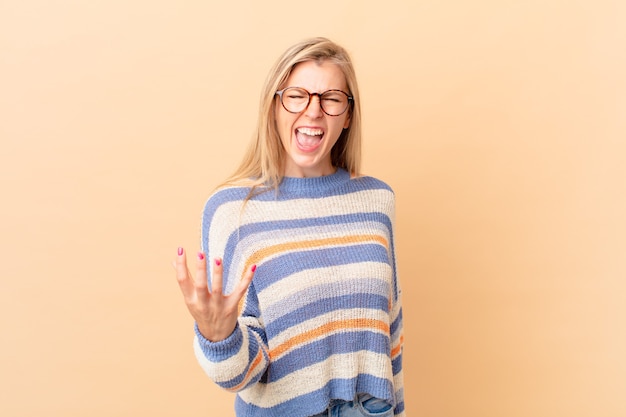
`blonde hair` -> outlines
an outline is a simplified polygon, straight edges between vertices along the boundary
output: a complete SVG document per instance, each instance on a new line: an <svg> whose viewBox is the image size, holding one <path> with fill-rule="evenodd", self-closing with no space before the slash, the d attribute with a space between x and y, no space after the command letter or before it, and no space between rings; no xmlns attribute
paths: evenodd
<svg viewBox="0 0 626 417"><path fill-rule="evenodd" d="M322 62L326 61L336 64L343 72L350 95L354 98L350 110L350 124L342 133L331 151L331 162L333 166L346 169L353 176L359 176L361 161L361 115L359 95L356 77L351 59L346 49L325 38L317 37L302 41L287 49L274 65L267 78L261 95L256 132L238 168L222 185L243 185L252 187L251 196L254 191L277 190L283 178L284 163L286 155L277 130L275 112L275 108L277 104L276 93L286 81L297 64L309 61Z"/></svg>

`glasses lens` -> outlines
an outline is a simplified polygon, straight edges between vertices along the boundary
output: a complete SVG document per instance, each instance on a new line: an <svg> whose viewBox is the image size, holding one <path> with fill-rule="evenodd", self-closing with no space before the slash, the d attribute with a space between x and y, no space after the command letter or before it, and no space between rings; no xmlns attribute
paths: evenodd
<svg viewBox="0 0 626 417"><path fill-rule="evenodd" d="M282 95L282 103L285 108L289 111L295 113L303 111L307 107L309 100L309 93L305 90L300 88L294 87L289 88L285 89Z"/></svg>
<svg viewBox="0 0 626 417"><path fill-rule="evenodd" d="M343 113L347 109L348 105L348 96L344 92L336 90L331 90L324 93L321 97L321 103L322 107L327 114L332 115L339 115Z"/></svg>

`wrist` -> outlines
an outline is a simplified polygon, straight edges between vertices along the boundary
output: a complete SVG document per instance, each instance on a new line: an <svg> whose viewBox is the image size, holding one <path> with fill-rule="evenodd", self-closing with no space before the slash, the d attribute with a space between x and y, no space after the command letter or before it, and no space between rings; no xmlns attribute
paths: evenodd
<svg viewBox="0 0 626 417"><path fill-rule="evenodd" d="M216 329L212 326L208 325L205 323L196 322L196 331L209 342L214 343L220 342L226 339L231 336L234 331L236 326L231 329Z"/></svg>

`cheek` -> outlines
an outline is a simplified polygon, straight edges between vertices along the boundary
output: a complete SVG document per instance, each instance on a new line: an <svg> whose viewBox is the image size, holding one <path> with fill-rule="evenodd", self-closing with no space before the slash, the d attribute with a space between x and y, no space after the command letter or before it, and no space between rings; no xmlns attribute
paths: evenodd
<svg viewBox="0 0 626 417"><path fill-rule="evenodd" d="M336 121L333 125L333 131L335 132L336 136L340 136L344 129L348 127L350 123L350 117L346 117Z"/></svg>
<svg viewBox="0 0 626 417"><path fill-rule="evenodd" d="M295 119L289 114L285 114L279 110L276 119L276 124L277 132L282 143L289 143L292 133L292 129Z"/></svg>
<svg viewBox="0 0 626 417"><path fill-rule="evenodd" d="M274 106L274 116L276 127L280 130L285 128L289 124L290 118L290 113L286 112L282 107L282 105L277 101Z"/></svg>
<svg viewBox="0 0 626 417"><path fill-rule="evenodd" d="M348 128L350 126L351 118L351 114L349 109L348 112L348 113L345 119L343 126L344 129Z"/></svg>

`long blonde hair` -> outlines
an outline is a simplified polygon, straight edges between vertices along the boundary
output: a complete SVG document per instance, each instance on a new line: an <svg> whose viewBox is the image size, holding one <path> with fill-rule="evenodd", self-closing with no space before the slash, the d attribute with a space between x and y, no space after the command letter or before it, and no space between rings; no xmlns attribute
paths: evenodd
<svg viewBox="0 0 626 417"><path fill-rule="evenodd" d="M238 168L222 185L243 185L252 187L251 196L254 191L277 190L283 177L284 163L286 154L277 131L275 109L277 104L276 93L286 81L297 64L309 61L321 62L328 61L338 65L344 74L350 95L354 98L350 110L350 124L342 133L331 151L331 163L336 167L345 169L354 176L360 175L361 159L361 115L359 95L356 77L351 58L345 49L326 38L317 37L302 41L287 49L274 65L267 78L261 95L256 132Z"/></svg>

